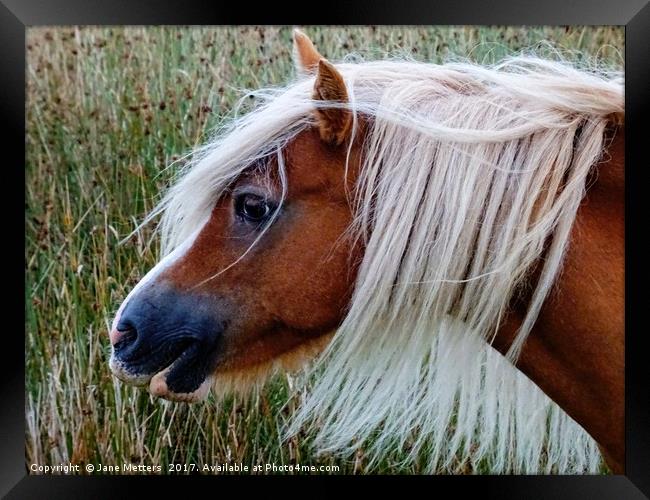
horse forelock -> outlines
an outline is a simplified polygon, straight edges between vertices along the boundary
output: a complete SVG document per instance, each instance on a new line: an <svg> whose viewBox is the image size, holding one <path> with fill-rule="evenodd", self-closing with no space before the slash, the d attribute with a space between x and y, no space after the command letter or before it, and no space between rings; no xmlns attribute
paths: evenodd
<svg viewBox="0 0 650 500"><path fill-rule="evenodd" d="M347 316L309 374L317 375L295 418L291 432L318 419L316 443L324 450L349 450L352 443L367 443L370 456L376 460L390 444L408 448L413 459L426 450L431 470L442 467L457 471L468 460L476 467L484 458L492 461L494 472L580 472L597 470L600 460L596 445L584 430L488 345L513 294L532 264L546 251L546 260L526 318L509 354L514 361L559 270L577 208L584 194L585 178L603 151L603 132L611 115L623 115L623 92L621 75L580 70L568 64L518 56L491 67L461 63L440 66L399 60L338 64L349 91L349 102L340 104L369 122L359 179L354 191L352 232L364 241L365 251ZM324 105L311 100L312 77L304 76L284 88L254 92L262 101L250 113L234 120L200 151L154 213L163 215L160 226L165 254L180 244L206 220L215 201L243 172L271 154L281 155L285 145L311 125L314 106ZM282 175L283 162L273 163Z"/></svg>

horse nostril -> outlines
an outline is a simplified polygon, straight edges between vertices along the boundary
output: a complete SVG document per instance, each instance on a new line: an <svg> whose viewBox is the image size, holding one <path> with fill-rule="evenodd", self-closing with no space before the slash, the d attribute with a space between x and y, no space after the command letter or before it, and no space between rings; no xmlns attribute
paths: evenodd
<svg viewBox="0 0 650 500"><path fill-rule="evenodd" d="M135 341L137 337L137 330L134 324L127 320L120 320L116 328L120 335L119 341L115 344L115 348L123 347Z"/></svg>
<svg viewBox="0 0 650 500"><path fill-rule="evenodd" d="M122 314L122 315L118 322L116 326L117 331L126 331L130 329L134 328L134 324L129 317L124 314Z"/></svg>

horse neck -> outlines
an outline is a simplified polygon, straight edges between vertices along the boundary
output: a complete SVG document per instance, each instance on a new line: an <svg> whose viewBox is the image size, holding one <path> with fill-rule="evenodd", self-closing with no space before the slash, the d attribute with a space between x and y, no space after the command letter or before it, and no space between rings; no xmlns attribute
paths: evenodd
<svg viewBox="0 0 650 500"><path fill-rule="evenodd" d="M606 142L607 150L587 181L587 193L579 209L573 228L562 271L551 294L542 309L517 361L517 367L589 432L600 445L608 463L615 472L622 472L624 457L624 158L625 126L616 126L610 128ZM512 304L511 310L493 342L493 347L503 354L507 352L524 317L529 297L522 297ZM529 275L534 283L539 273L537 269Z"/></svg>

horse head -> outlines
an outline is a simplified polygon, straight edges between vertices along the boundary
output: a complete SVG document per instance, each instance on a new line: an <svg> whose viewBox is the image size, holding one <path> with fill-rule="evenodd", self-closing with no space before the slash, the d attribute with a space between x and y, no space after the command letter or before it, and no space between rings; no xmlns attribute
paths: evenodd
<svg viewBox="0 0 650 500"><path fill-rule="evenodd" d="M354 183L361 141L352 141L352 115L347 109L323 106L314 108L310 118L314 121L297 135L283 148L251 163L222 192L201 229L152 269L126 298L115 317L110 334L112 348L111 367L115 375L128 383L148 384L152 394L174 400L195 401L205 397L216 374L245 377L249 374L267 370L279 360L289 368L318 352L342 318L353 287L355 257L345 233L352 219L346 185ZM297 31L294 36L298 70L313 81L313 100L326 104L347 102L347 92L343 78L334 66L316 52L308 37Z"/></svg>

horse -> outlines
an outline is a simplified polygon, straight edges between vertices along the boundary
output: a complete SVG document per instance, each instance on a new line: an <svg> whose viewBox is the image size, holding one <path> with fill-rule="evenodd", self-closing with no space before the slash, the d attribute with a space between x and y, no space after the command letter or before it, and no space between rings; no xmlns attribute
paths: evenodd
<svg viewBox="0 0 650 500"><path fill-rule="evenodd" d="M615 474L624 472L624 110L621 74L528 55L514 55L490 66L457 61L438 65L402 58L329 62L302 31L293 31L296 78L283 87L253 90L251 110L227 122L207 144L196 149L145 224L158 217L162 258L129 293L117 311L109 331L112 373L127 384L147 386L153 396L188 403L256 386L273 373L303 369L313 384L306 389L287 435L306 427L314 430L319 450L348 452L362 446L372 461L398 446L413 460L425 458L429 471L459 472L488 462L491 473L596 473L604 461Z"/></svg>

